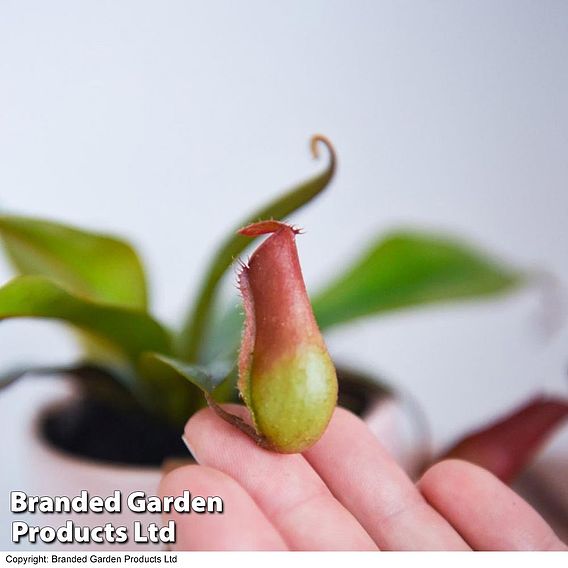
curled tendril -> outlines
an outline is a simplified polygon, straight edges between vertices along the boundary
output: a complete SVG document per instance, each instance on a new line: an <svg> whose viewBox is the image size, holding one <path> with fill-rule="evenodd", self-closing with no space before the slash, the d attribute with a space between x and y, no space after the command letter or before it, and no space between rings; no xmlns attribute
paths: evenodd
<svg viewBox="0 0 568 568"><path fill-rule="evenodd" d="M198 361L205 337L207 328L220 282L224 274L249 244L242 236L231 233L221 245L214 256L199 288L198 295L193 307L189 312L183 327L176 340L176 352L184 359L190 361ZM320 158L321 143L327 148L329 155L329 163L322 172L298 185L255 212L238 225L241 227L253 223L259 220L284 219L294 212L314 199L327 187L334 176L337 165L337 158L335 150L329 139L321 134L316 134L310 140L310 151L314 158Z"/></svg>
<svg viewBox="0 0 568 568"><path fill-rule="evenodd" d="M325 136L321 134L316 134L311 137L310 143L310 150L312 155L314 159L319 159L320 157L319 143L323 144L327 149L329 153L330 159L329 170L330 176L333 176L335 172L337 164L337 157L335 149L333 145L329 139Z"/></svg>

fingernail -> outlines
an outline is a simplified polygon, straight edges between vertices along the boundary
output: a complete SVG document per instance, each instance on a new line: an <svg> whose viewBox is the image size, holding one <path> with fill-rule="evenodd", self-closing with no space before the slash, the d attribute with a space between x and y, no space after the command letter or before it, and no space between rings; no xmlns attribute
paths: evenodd
<svg viewBox="0 0 568 568"><path fill-rule="evenodd" d="M199 463L199 460L198 460L195 452L191 446L185 434L184 433L181 437L184 443L188 450L191 454L197 463Z"/></svg>

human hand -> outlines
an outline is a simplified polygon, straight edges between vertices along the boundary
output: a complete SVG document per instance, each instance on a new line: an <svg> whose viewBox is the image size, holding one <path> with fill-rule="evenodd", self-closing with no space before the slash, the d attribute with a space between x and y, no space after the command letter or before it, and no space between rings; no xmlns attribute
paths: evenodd
<svg viewBox="0 0 568 568"><path fill-rule="evenodd" d="M361 420L344 409L338 408L321 440L302 455L281 455L263 450L238 430L217 417L209 408L191 417L185 428L185 439L199 465L182 466L166 475L161 484L160 495L180 495L185 488L194 495L219 496L224 500L224 514L170 514L177 524L177 550L377 550L568 550L543 519L522 499L486 470L463 461L447 460L432 466L417 483L413 483ZM231 405L231 412L246 418L246 409Z"/></svg>

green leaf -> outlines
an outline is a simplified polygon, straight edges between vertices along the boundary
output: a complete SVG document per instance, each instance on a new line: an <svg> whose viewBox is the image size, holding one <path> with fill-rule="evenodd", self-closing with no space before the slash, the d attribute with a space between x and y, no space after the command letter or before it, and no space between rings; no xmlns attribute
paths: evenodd
<svg viewBox="0 0 568 568"><path fill-rule="evenodd" d="M136 361L141 351L158 350L166 353L170 351L171 341L168 333L161 325L144 312L126 308L107 305L70 293L44 276L21 276L10 281L0 288L0 320L11 318L43 318L60 320L86 332L91 333L109 343L132 361Z"/></svg>
<svg viewBox="0 0 568 568"><path fill-rule="evenodd" d="M321 329L349 322L354 319L399 309L463 299L482 298L509 292L524 281L522 275L469 246L450 237L414 232L398 232L381 239L339 277L321 292L312 296L312 306ZM204 361L211 361L220 355L227 356L238 349L243 321L242 309L235 300L218 315L207 336L204 354Z"/></svg>
<svg viewBox="0 0 568 568"><path fill-rule="evenodd" d="M6 388L25 376L26 375L38 371L32 367L22 367L20 368L12 369L8 371L5 371L0 374L0 390Z"/></svg>
<svg viewBox="0 0 568 568"><path fill-rule="evenodd" d="M523 279L519 273L465 244L447 237L415 232L397 232L379 241L339 277L311 300L319 325L323 329L359 318L402 308L461 299L485 297L507 292L520 284Z"/></svg>
<svg viewBox="0 0 568 568"><path fill-rule="evenodd" d="M219 283L224 274L234 261L251 243L251 239L235 233L240 228L260 220L271 219L282 220L320 194L327 186L333 177L336 166L336 159L334 150L329 141L322 136L314 136L311 142L312 154L317 157L317 143L322 142L326 145L330 153L330 160L328 166L322 173L298 186L240 222L221 245L214 256L202 282L193 308L190 312L177 341L177 352L182 358L193 362L200 357L206 329L210 319Z"/></svg>
<svg viewBox="0 0 568 568"><path fill-rule="evenodd" d="M23 275L42 275L50 278L71 292L97 301L119 306L142 309L147 309L147 287L143 268L139 258L131 246L120 240L108 236L96 234L48 221L8 215L0 215L0 237L9 258L18 272Z"/></svg>
<svg viewBox="0 0 568 568"><path fill-rule="evenodd" d="M81 372L84 366L70 367L59 367L27 366L23 366L16 368L0 373L0 390L6 388L21 379L28 375L41 375L50 376Z"/></svg>
<svg viewBox="0 0 568 568"><path fill-rule="evenodd" d="M205 393L212 394L227 378L230 374L234 366L225 362L220 362L207 366L189 364L183 361L170 357L156 353L148 353L143 355L146 360L151 359L159 362L173 371L178 375L191 383Z"/></svg>
<svg viewBox="0 0 568 568"><path fill-rule="evenodd" d="M145 383L146 389L151 395L155 404L159 405L160 411L175 423L182 424L197 410L205 406L205 400L202 393L219 395L226 399L231 397L225 396L225 391L231 388L226 386L227 380L231 375L233 365L219 362L208 367L188 364L184 362L153 351L142 355L139 361L138 370Z"/></svg>
<svg viewBox="0 0 568 568"><path fill-rule="evenodd" d="M122 371L89 363L81 363L70 366L22 366L0 374L0 391L29 375L39 375L43 377L64 376L70 377L75 380L77 385L82 393L87 394L89 398L105 400L107 404L117 407L121 410L128 411L139 402L130 381L125 378Z"/></svg>
<svg viewBox="0 0 568 568"><path fill-rule="evenodd" d="M231 296L231 301L218 306L216 312L212 318L207 330L206 336L201 353L201 359L204 364L208 364L216 360L220 360L235 359L240 343L244 322L244 316L241 297Z"/></svg>

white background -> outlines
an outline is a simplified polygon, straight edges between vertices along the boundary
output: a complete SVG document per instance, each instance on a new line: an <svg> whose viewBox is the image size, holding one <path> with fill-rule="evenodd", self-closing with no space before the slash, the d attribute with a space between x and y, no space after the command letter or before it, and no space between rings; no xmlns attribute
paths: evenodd
<svg viewBox="0 0 568 568"><path fill-rule="evenodd" d="M431 228L459 234L519 267L549 270L565 285L568 280L568 4L560 1L394 2L337 1L241 2L134 1L0 2L0 207L5 211L42 216L127 235L139 247L151 273L153 304L158 315L169 324L179 322L215 244L245 213L322 166L309 159L307 142L312 133L323 132L336 143L341 167L332 188L313 205L292 219L308 230L298 243L309 289L314 289L342 267L372 237L399 225ZM542 389L567 393L568 329L562 326L562 301L551 306L556 333L542 332L542 293L533 289L504 300L414 311L364 321L331 334L328 341L335 356L379 373L418 399L428 415L437 446ZM70 361L76 350L56 326L9 322L0 324L0 364ZM10 278L8 266L0 263L0 280ZM18 416L17 397L11 396L11 417ZM17 421L1 427L17 430Z"/></svg>

